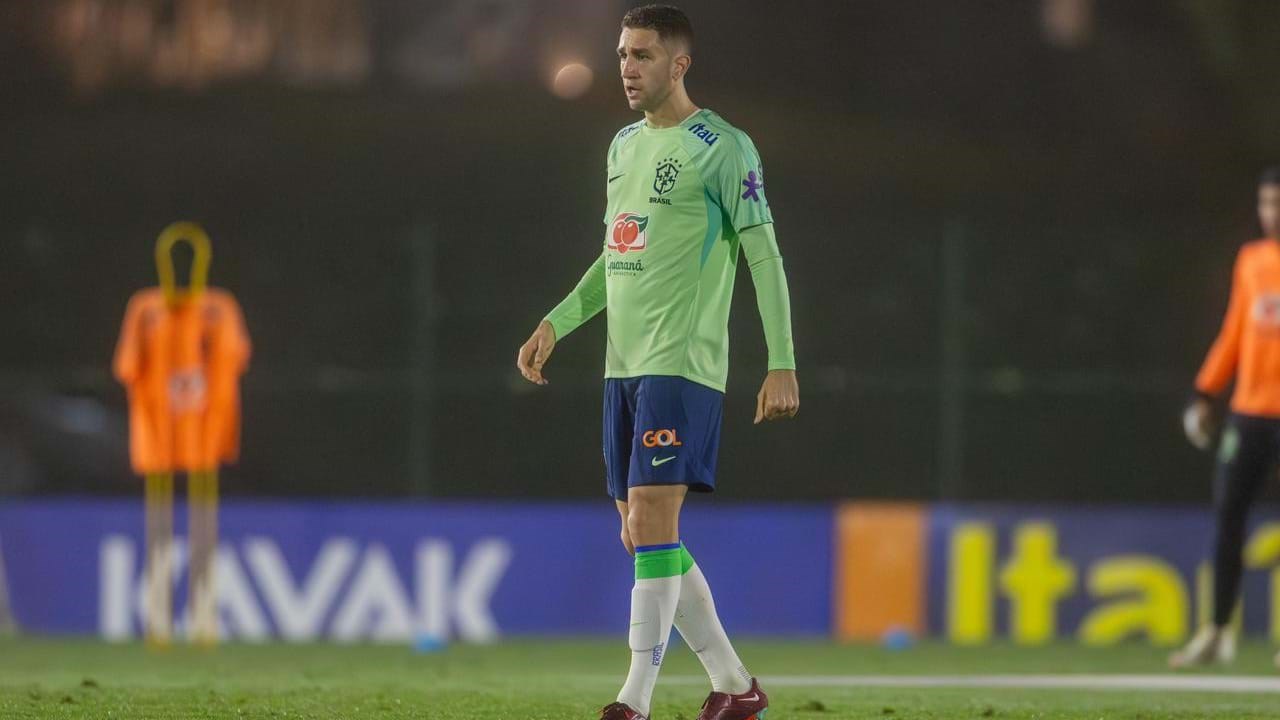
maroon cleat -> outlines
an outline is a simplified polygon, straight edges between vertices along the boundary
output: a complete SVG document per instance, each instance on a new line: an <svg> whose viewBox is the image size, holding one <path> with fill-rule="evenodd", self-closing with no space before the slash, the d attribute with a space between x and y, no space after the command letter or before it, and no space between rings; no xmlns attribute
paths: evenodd
<svg viewBox="0 0 1280 720"><path fill-rule="evenodd" d="M768 697L760 688L757 680L752 678L750 690L735 695L713 691L705 701L696 720L764 720L768 706Z"/></svg>
<svg viewBox="0 0 1280 720"><path fill-rule="evenodd" d="M600 716L600 720L649 720L645 716L636 711L624 703L620 702L615 702L602 708Z"/></svg>

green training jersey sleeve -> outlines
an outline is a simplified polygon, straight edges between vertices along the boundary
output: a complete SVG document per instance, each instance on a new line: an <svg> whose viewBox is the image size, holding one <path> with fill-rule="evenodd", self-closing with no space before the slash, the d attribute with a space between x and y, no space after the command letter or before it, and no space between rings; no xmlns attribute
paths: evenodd
<svg viewBox="0 0 1280 720"><path fill-rule="evenodd" d="M680 376L723 392L728 374L728 316L743 232L772 223L760 159L749 137L715 113L704 108L671 128L651 128L642 120L618 131L610 146L606 166L606 206L602 255L570 296L546 317L561 337L604 307L607 317L605 376L616 378L656 375ZM794 367L785 280L771 231L760 252L761 276L753 272L770 352L770 368ZM747 261L755 263L754 241ZM599 294L603 274L603 300Z"/></svg>
<svg viewBox="0 0 1280 720"><path fill-rule="evenodd" d="M796 370L791 327L789 292L781 258L772 224L765 224L746 229L740 235L743 254L747 261L757 296L757 306L762 320L768 353L768 370Z"/></svg>
<svg viewBox="0 0 1280 720"><path fill-rule="evenodd" d="M551 324L557 340L561 339L604 309L606 302L606 292L604 270L604 254L602 253L589 267L571 293L544 318Z"/></svg>

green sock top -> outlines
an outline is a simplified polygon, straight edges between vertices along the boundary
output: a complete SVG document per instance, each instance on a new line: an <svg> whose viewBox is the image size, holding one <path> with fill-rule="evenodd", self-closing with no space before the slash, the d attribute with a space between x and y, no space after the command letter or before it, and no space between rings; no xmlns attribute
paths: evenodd
<svg viewBox="0 0 1280 720"><path fill-rule="evenodd" d="M681 540L680 546L681 560L681 567L680 574L682 575L688 572L690 568L694 565L694 559Z"/></svg>
<svg viewBox="0 0 1280 720"><path fill-rule="evenodd" d="M637 548L635 555L636 579L646 579L667 577L686 574L696 562L681 540L677 548L668 545ZM673 565L672 557L676 558Z"/></svg>
<svg viewBox="0 0 1280 720"><path fill-rule="evenodd" d="M682 575L682 556L680 547L672 547L662 546L649 550L637 549L635 556L635 576L636 580L647 579L656 579Z"/></svg>

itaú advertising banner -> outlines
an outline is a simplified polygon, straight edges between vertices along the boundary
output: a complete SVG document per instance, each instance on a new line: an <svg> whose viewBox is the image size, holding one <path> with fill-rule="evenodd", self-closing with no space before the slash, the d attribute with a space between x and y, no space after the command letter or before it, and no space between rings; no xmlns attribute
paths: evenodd
<svg viewBox="0 0 1280 720"><path fill-rule="evenodd" d="M1054 506L848 502L835 509L833 634L840 640L877 641L892 631L933 636L972 646L1002 639L1029 645L1072 639L1095 646L1132 640L1170 647L1183 641L1212 611L1212 515L1208 510L1140 507L1078 508ZM1242 606L1236 610L1235 621L1245 633L1280 640L1280 512L1275 508L1258 508L1246 536Z"/></svg>
<svg viewBox="0 0 1280 720"><path fill-rule="evenodd" d="M1212 612L1212 514L1206 510L1145 508L1077 508L986 505L939 505L931 507L927 533L928 627L933 633L962 644L980 644L1002 637L1024 645L1074 638L1089 645L1107 645L1134 638L1167 647L1182 642ZM1245 633L1280 639L1280 524L1280 515L1273 507L1257 511L1246 535L1242 604L1235 617Z"/></svg>
<svg viewBox="0 0 1280 720"><path fill-rule="evenodd" d="M476 642L492 641L503 634L624 634L629 618L633 564L619 540L618 515L611 502L562 504L229 502L222 505L215 585L223 637L251 641L272 639L401 642L425 635ZM143 601L143 507L139 501L29 501L0 503L0 579L12 617L25 632L98 634L117 641L139 637L146 610ZM832 512L826 506L767 507L719 506L693 498L682 516L684 539L718 593L717 604L726 626L736 633L826 635L831 617L830 557ZM186 604L184 509L178 502L173 575L179 634Z"/></svg>

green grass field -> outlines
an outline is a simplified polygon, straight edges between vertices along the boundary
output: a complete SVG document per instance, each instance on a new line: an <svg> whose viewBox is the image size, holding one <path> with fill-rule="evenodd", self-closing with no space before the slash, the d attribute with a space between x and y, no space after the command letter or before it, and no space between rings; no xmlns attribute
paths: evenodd
<svg viewBox="0 0 1280 720"><path fill-rule="evenodd" d="M629 658L622 640L518 640L490 647L458 646L423 656L400 646L230 645L209 652L181 646L157 654L138 645L109 645L91 640L0 639L0 718L427 718L433 720L595 719L599 707L613 699ZM1162 720L1168 718L1280 718L1280 694L1170 691L848 687L822 686L823 679L805 679L818 685L798 686L800 676L1008 674L1163 674L1163 653L1137 644L1102 650L1065 644L1031 651L1000 645L984 649L961 649L930 643L902 651L816 642L739 642L744 659L759 676L778 678L775 685L764 684L772 699L769 720L1024 718ZM693 720L707 691L696 658L684 646L674 645L664 667L653 707L654 720ZM1230 674L1274 678L1269 646L1247 643ZM1185 677L1228 677L1222 670Z"/></svg>

